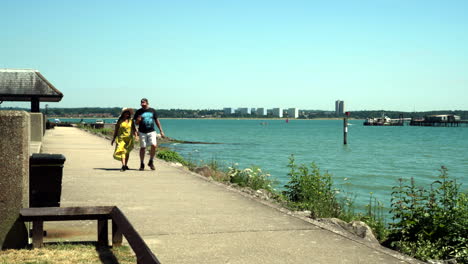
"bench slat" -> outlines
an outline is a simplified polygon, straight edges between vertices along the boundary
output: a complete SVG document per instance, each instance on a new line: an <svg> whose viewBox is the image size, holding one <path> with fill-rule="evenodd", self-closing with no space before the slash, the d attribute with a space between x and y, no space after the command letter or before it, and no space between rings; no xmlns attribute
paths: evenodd
<svg viewBox="0 0 468 264"><path fill-rule="evenodd" d="M37 220L48 221L54 221L77 220L89 220L110 219L110 213L115 206L98 206L94 207L48 207L26 208L21 209L20 212L21 219L24 221L33 221Z"/></svg>

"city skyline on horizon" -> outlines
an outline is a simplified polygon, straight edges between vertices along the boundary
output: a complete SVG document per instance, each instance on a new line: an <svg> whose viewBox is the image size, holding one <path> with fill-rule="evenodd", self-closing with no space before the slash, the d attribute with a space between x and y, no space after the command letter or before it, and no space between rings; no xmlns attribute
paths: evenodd
<svg viewBox="0 0 468 264"><path fill-rule="evenodd" d="M232 108L233 110L237 110L241 108L255 109L262 108L266 110L271 110L275 108L281 109L284 111L288 109L295 108L301 111L320 111L332 113L336 113L336 109L325 109L309 108L287 107L277 107L232 107L210 108L160 108L156 107L155 109L166 110L189 110L193 111L198 110L217 110L222 111L226 108ZM392 110L383 108L381 109L347 109L343 112L362 111L378 111L401 112L405 112L409 113L414 112L429 112L446 111L450 112L459 111L468 111L468 109L443 109L415 110L406 111L402 110ZM120 106L87 106L65 107L61 107L50 105L47 107L50 109L58 109L63 108L67 109L86 108L127 108ZM21 102L21 104L16 106L9 105L5 105L5 101L4 103L0 103L0 110L6 110L12 108L31 109L31 103L27 102ZM40 107L41 110L45 110L46 102L41 102ZM127 106L134 109L138 109L139 106L135 107ZM10 102L13 103L19 103L17 102ZM332 107L336 107L335 105Z"/></svg>
<svg viewBox="0 0 468 264"><path fill-rule="evenodd" d="M138 107L141 97L149 98L151 106L161 109L221 109L226 106L261 106L268 108L293 106L302 109L333 111L336 98L345 101L348 111L372 110L403 111L407 112L468 109L468 37L466 33L468 2L455 0L447 2L414 0L410 2L399 0L385 2L363 1L358 4L340 0L325 2L294 1L290 2L250 1L222 2L216 1L176 3L143 0L139 3L84 0L76 3L46 0L40 3L32 2L25 6L22 1L8 1L1 6L4 12L0 20L6 25L0 51L0 68L22 69L26 68L39 70L64 96L61 102L48 104L52 107ZM28 103L4 102L0 107L28 107Z"/></svg>

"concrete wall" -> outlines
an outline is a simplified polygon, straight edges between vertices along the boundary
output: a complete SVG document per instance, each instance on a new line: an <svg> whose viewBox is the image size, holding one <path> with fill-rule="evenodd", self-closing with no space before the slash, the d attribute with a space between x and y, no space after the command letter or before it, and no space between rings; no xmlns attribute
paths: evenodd
<svg viewBox="0 0 468 264"><path fill-rule="evenodd" d="M43 118L43 114L41 113L30 113L30 118L31 124L30 128L31 132L31 141L37 141L41 142L43 137L44 129L43 124L44 126Z"/></svg>
<svg viewBox="0 0 468 264"><path fill-rule="evenodd" d="M21 111L0 111L0 249L24 247L28 241L26 227L22 222L18 221L20 208L29 207L29 159L30 155L29 151L30 133L30 116L27 112Z"/></svg>

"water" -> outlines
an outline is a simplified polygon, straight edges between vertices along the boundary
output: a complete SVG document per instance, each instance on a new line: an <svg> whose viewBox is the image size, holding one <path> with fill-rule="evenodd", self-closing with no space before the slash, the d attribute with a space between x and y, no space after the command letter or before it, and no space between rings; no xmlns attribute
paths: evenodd
<svg viewBox="0 0 468 264"><path fill-rule="evenodd" d="M82 118L84 119L78 118L57 118L63 123L79 123L81 122L88 123L92 124L96 122L96 120L103 120L105 124L106 123L112 124L118 120L118 118ZM55 122L55 118L49 118L47 119L51 122Z"/></svg>
<svg viewBox="0 0 468 264"><path fill-rule="evenodd" d="M322 171L327 171L332 174L336 187L343 188L356 194L356 206L363 208L368 202L370 192L385 205L387 212L390 204L391 187L396 185L400 177L408 179L413 177L418 185L426 186L436 179L442 164L449 169L449 175L462 184L462 189L466 191L468 184L468 127L421 127L403 126L383 127L363 126L361 120L349 120L348 145L343 145L343 120L290 120L288 124L283 120L242 120L222 119L218 120L202 119L162 119L161 122L166 135L172 138L189 141L214 142L224 144L170 144L169 146L189 160L196 163L206 163L215 160L227 166L238 163L241 168L257 166L270 173L278 182L279 189L288 181L288 159L291 154L295 155L297 164L309 164L314 161ZM81 119L61 119L62 122L79 122ZM116 118L104 119L105 123L113 123ZM83 119L88 123L94 123L97 119Z"/></svg>
<svg viewBox="0 0 468 264"><path fill-rule="evenodd" d="M399 178L414 178L417 184L426 186L437 178L441 164L449 168L449 175L463 184L461 189L466 190L468 185L466 174L468 170L468 127L414 127L410 126L378 127L363 126L361 120L351 120L348 135L348 145L343 145L343 120L290 120L289 124L282 120L242 120L174 119L162 119L161 123L167 136L181 140L224 143L219 145L193 144L170 144L169 146L189 160L198 163L216 160L227 166L237 162L242 169L254 165L267 171L283 186L288 180L288 159L291 154L295 155L297 164L315 162L321 170L331 173L337 187L346 188L357 195L355 203L362 208L368 203L370 192L388 208L390 203L391 187L396 185Z"/></svg>

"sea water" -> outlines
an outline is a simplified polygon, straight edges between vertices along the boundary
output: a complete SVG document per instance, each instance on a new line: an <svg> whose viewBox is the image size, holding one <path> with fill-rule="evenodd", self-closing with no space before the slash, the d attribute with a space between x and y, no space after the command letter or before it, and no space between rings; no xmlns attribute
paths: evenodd
<svg viewBox="0 0 468 264"><path fill-rule="evenodd" d="M215 160L227 167L237 163L240 168L257 166L271 174L278 182L277 188L281 189L288 181L288 159L293 154L297 164L309 164L313 162L324 172L331 173L336 187L356 195L355 205L362 210L369 201L370 193L385 205L385 213L389 210L392 187L398 185L399 177L409 180L412 176L418 185L428 187L440 174L439 169L443 166L447 167L449 176L457 179L458 183L462 183L462 190L467 190L468 182L468 127L455 127L373 126L363 126L363 120L349 120L347 145L343 145L343 120L276 120L241 120L179 119L163 119L161 122L166 135L179 140L207 142L220 144L169 144L169 147L178 152L187 159L196 163L208 163Z"/></svg>
<svg viewBox="0 0 468 264"><path fill-rule="evenodd" d="M62 123L76 123L74 124L83 123L87 123L92 124L96 123L97 120L101 120L105 123L107 123L112 124L117 122L118 118L49 118L48 119L50 122L55 123L57 119Z"/></svg>
<svg viewBox="0 0 468 264"><path fill-rule="evenodd" d="M297 164L309 164L313 162L324 172L331 173L336 187L355 195L355 205L362 210L369 201L370 193L383 204L387 213L390 206L392 187L398 185L398 179L402 178L408 180L413 178L418 186L428 187L439 175L441 166L447 167L449 176L456 179L465 192L468 188L468 127L432 127L398 126L364 126L362 120L349 120L347 144L343 145L343 120L277 120L267 119L263 120L231 119L160 119L164 132L168 137L186 141L194 141L221 144L168 144L167 146L176 151L189 161L199 164L215 161L225 167L235 164L240 168L256 166L269 173L277 182L277 189L281 189L288 181L288 167L289 157L293 154ZM79 123L81 119L59 119L63 122ZM87 123L94 123L97 119L83 119ZM105 123L115 123L113 119L103 119Z"/></svg>

